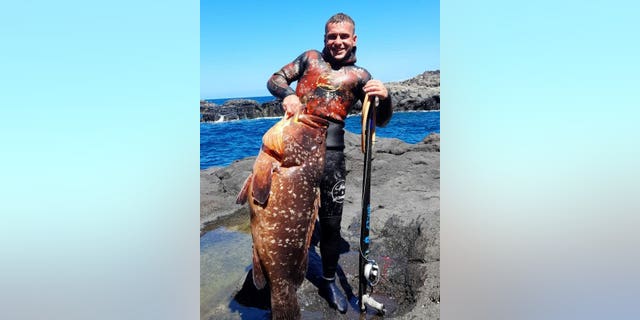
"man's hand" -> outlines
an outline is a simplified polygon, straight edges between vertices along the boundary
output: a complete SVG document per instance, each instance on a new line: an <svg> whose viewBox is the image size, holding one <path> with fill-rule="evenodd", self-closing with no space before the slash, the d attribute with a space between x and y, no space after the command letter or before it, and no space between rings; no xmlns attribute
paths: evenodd
<svg viewBox="0 0 640 320"><path fill-rule="evenodd" d="M372 79L367 82L363 88L365 93L370 95L371 96L375 96L379 97L379 99L383 100L388 98L388 93L387 89L381 81L379 80Z"/></svg>
<svg viewBox="0 0 640 320"><path fill-rule="evenodd" d="M283 108L285 112L287 117L290 117L296 113L302 111L304 108L299 98L294 94L293 94L284 98L282 102Z"/></svg>

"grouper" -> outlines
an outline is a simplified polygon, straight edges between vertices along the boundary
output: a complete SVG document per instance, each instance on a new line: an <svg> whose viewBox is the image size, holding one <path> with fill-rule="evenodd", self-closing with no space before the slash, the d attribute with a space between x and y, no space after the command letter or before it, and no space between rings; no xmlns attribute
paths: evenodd
<svg viewBox="0 0 640 320"><path fill-rule="evenodd" d="M290 117L286 116L267 131L263 137L261 149L252 170L237 198L237 203L242 204L249 201L251 229L253 241L253 283L259 290L269 284L271 295L271 311L272 319L300 319L301 315L296 293L304 279L308 261L308 250L320 202L320 194L319 185L324 166L326 145L325 141L328 124L327 120L310 114L298 113Z"/></svg>

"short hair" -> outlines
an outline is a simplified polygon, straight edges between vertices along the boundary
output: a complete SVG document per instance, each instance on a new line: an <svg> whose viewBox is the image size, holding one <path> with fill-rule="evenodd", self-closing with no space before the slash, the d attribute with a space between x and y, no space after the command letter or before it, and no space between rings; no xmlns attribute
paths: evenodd
<svg viewBox="0 0 640 320"><path fill-rule="evenodd" d="M325 34L327 31L327 26L330 24L335 23L339 23L348 22L352 24L354 33L355 33L355 23L353 19L348 15L344 13L339 13L335 14L329 18L325 25Z"/></svg>

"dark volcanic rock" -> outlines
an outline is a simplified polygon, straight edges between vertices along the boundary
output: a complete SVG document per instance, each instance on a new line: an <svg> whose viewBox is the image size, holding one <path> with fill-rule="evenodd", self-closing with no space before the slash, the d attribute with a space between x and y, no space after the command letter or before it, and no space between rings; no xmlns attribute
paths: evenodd
<svg viewBox="0 0 640 320"><path fill-rule="evenodd" d="M260 107L259 106L259 111L260 117L280 117L284 115L284 111L282 108L282 101L280 100L276 100L268 102L262 103Z"/></svg>
<svg viewBox="0 0 640 320"><path fill-rule="evenodd" d="M394 106L394 110L398 111L419 110L440 110L440 73L437 69L436 71L427 71L422 74L407 80L399 82L390 82L385 84L391 93L392 101Z"/></svg>
<svg viewBox="0 0 640 320"><path fill-rule="evenodd" d="M282 116L283 112L279 101L274 101L261 104L254 100L246 99L235 99L226 101L223 105L218 105L201 101L201 122L220 121L226 121L242 119L248 119L268 117Z"/></svg>
<svg viewBox="0 0 640 320"><path fill-rule="evenodd" d="M201 121L214 121L218 118L215 118L215 111L218 107L218 105L214 103L209 102L202 100L200 100L200 107Z"/></svg>
<svg viewBox="0 0 640 320"><path fill-rule="evenodd" d="M237 161L226 167L213 167L201 171L200 202L200 211L201 229L204 229L210 223L214 222L217 219L235 213L242 208L234 203L244 181L250 175L255 157L251 157Z"/></svg>

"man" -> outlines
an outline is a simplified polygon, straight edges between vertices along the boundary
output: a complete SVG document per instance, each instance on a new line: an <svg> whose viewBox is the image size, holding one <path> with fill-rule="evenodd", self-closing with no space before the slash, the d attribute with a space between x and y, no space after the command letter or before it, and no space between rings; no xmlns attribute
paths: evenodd
<svg viewBox="0 0 640 320"><path fill-rule="evenodd" d="M339 13L330 18L325 25L324 48L322 52L311 50L305 52L274 74L267 83L268 90L275 96L282 99L283 108L288 116L300 111L326 118L330 123L327 134L325 166L321 183L321 204L319 212L320 232L320 251L322 259L323 281L319 289L319 294L328 301L329 305L342 313L346 313L347 303L345 296L336 285L335 276L339 257L340 227L342 215L346 172L344 154L344 123L349 111L358 100L363 101L365 94L378 97L380 101L376 116L378 126L386 126L392 115L392 106L388 91L381 81L372 79L368 71L355 65L356 59L356 46L355 23L347 14ZM295 91L289 86L293 81L299 81Z"/></svg>

